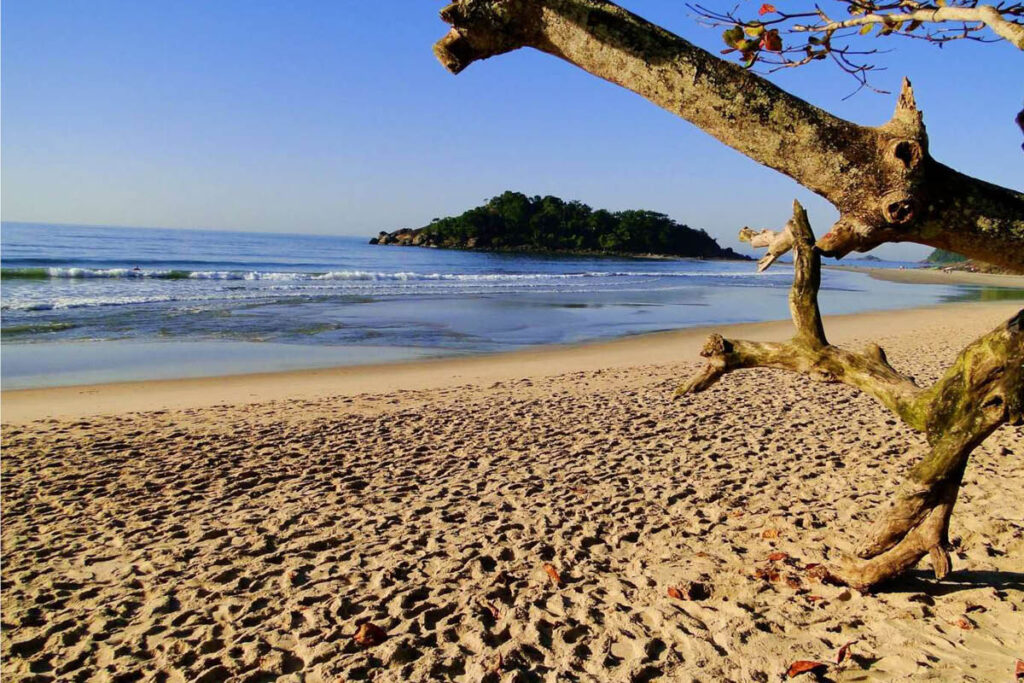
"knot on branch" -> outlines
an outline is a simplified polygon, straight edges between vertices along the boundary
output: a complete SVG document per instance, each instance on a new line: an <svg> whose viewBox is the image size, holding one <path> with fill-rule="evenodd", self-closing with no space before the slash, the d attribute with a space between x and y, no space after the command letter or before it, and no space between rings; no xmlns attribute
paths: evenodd
<svg viewBox="0 0 1024 683"><path fill-rule="evenodd" d="M888 144L885 157L889 164L897 169L908 173L915 170L919 167L924 155L923 147L917 140L907 139L893 139Z"/></svg>
<svg viewBox="0 0 1024 683"><path fill-rule="evenodd" d="M884 196L881 201L881 211L883 216L888 223L894 225L904 225L913 221L919 213L919 201L914 197L902 192L893 192Z"/></svg>

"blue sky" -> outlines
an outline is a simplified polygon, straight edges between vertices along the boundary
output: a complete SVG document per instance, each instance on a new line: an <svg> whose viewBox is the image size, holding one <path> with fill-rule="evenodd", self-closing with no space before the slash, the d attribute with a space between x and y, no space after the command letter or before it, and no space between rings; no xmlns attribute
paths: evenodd
<svg viewBox="0 0 1024 683"><path fill-rule="evenodd" d="M435 61L430 47L447 29L436 16L443 3L424 0L353 1L183 0L81 2L77 0L5 0L2 21L2 212L3 220L364 235L428 222L432 217L459 212L507 189L579 199L597 208L651 208L709 232L731 247L740 226L774 227L786 221L793 196L806 203L819 235L836 216L830 206L780 174L760 166L641 98L546 55L525 49L473 65L459 77L451 76ZM895 91L903 74L911 77L928 126L933 156L965 173L1024 190L1024 156L1013 118L1024 102L1022 54L1007 44L952 44L941 50L916 41L882 39L876 45L895 50L880 57L876 85ZM874 126L888 119L896 97L864 92L843 102L854 82L823 62L772 76L783 87L850 120ZM637 0L623 5L710 50L720 49L720 31L697 26L680 0ZM883 247L885 257L916 257L928 251L920 247Z"/></svg>

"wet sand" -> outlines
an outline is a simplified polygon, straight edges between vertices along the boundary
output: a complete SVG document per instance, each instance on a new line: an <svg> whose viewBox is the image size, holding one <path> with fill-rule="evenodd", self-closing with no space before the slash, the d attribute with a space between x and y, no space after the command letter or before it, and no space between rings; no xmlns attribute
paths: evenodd
<svg viewBox="0 0 1024 683"><path fill-rule="evenodd" d="M696 351L707 331L687 331L500 356L227 378L7 392L3 396L2 655L8 680L556 680L778 680L796 659L826 662L830 680L1012 680L1016 658L1024 658L1024 429L1004 427L974 453L952 523L954 573L941 584L931 580L926 561L906 578L870 596L818 582L806 568L847 551L925 444L866 395L766 369L735 373L702 395L673 402L672 389L698 366ZM825 319L833 342L853 346L877 339L895 366L931 383L964 345L1019 310L1013 303L985 303ZM791 333L788 322L728 328L733 337L781 338ZM365 621L383 630L376 644L353 638ZM852 642L842 664L835 663L839 648Z"/></svg>

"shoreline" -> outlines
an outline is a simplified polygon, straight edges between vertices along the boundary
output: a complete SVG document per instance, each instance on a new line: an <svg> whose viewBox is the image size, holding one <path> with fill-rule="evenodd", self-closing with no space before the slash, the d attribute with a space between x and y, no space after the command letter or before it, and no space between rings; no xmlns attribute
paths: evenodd
<svg viewBox="0 0 1024 683"><path fill-rule="evenodd" d="M600 370L672 363L697 363L706 336L714 331L733 337L770 341L787 339L792 333L792 323L789 319L766 322L714 325L632 335L611 340L565 345L550 345L509 352L360 365L191 378L167 379L9 390L0 393L0 423L17 424L46 419L69 419L160 410L189 409L330 397L347 398L366 394L441 389ZM1021 307L1013 302L962 302L907 309L824 316L829 339L837 345L864 338L866 329L925 326L934 321L937 311L950 310L983 313L1001 311L1009 318Z"/></svg>
<svg viewBox="0 0 1024 683"><path fill-rule="evenodd" d="M927 267L912 269L879 268L867 266L824 265L823 267L843 271L864 273L875 279L892 282L914 284L965 285L1011 289L1024 289L1024 275L983 273L976 273L964 271L944 271Z"/></svg>

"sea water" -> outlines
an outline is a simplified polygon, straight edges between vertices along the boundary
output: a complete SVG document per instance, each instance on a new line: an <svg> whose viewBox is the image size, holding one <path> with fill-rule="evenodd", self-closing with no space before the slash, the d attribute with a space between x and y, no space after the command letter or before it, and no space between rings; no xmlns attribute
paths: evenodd
<svg viewBox="0 0 1024 683"><path fill-rule="evenodd" d="M640 259L492 253L371 245L362 237L3 223L0 237L3 388L279 370L510 350L537 345L571 343L694 326L786 318L787 294L793 271L783 265L758 275L753 262L683 259ZM985 296L978 288L886 283L858 273L825 270L820 304L826 314L918 306Z"/></svg>

